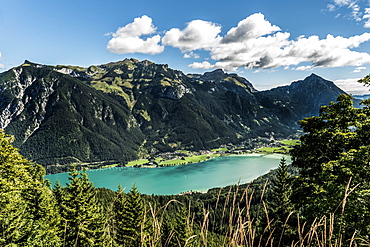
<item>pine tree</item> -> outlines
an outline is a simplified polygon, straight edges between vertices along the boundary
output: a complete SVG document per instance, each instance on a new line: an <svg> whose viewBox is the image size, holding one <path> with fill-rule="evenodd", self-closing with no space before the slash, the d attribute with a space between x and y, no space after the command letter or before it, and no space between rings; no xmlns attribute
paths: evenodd
<svg viewBox="0 0 370 247"><path fill-rule="evenodd" d="M187 225L187 211L182 206L179 210L179 212L173 213L170 216L169 214L165 214L162 224L162 236L161 238L162 246L174 247L181 246L185 246L186 241L188 236Z"/></svg>
<svg viewBox="0 0 370 247"><path fill-rule="evenodd" d="M141 195L138 191L136 186L134 184L130 191L122 198L117 203L115 208L116 218L116 241L119 245L128 246L140 246L141 242L141 237L145 228L144 219L145 212L144 205Z"/></svg>
<svg viewBox="0 0 370 247"><path fill-rule="evenodd" d="M124 212L125 208L124 209L125 202L125 198L124 191L120 185L118 189L116 197L114 198L113 207L113 218L114 216L113 223L112 221L114 231L113 232L115 242L119 244L119 245L123 245L125 243L124 232L123 234L125 215L124 217L125 211Z"/></svg>
<svg viewBox="0 0 370 247"><path fill-rule="evenodd" d="M292 241L293 227L289 224L295 216L293 212L293 206L290 199L292 192L292 179L290 174L288 171L288 166L286 163L286 159L283 157L280 162L279 166L277 169L275 178L272 182L271 189L271 199L268 205L268 211L270 220L272 220L271 227L274 231L274 246L288 246Z"/></svg>
<svg viewBox="0 0 370 247"><path fill-rule="evenodd" d="M102 244L103 226L104 218L102 214L100 205L97 203L95 186L89 180L86 172L79 172L75 169L72 169L69 173L69 179L70 181L64 189L59 186L54 190L60 204L60 210L62 218L63 218L61 226L62 232L61 231L63 241L66 246L101 246Z"/></svg>
<svg viewBox="0 0 370 247"><path fill-rule="evenodd" d="M56 203L49 187L44 179L45 171L41 166L29 161L19 154L18 150L11 145L14 139L12 136L7 135L0 129L0 246L14 245L19 246L60 246L60 240L57 234L59 216L55 207Z"/></svg>

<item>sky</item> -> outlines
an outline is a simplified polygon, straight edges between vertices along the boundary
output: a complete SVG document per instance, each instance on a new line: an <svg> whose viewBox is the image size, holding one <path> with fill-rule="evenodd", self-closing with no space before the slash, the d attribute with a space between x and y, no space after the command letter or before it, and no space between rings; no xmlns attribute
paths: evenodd
<svg viewBox="0 0 370 247"><path fill-rule="evenodd" d="M370 90L356 81L370 73L370 0L227 0L181 0L105 0L0 0L0 73L22 64L25 60L48 65L71 65L87 67L91 65L98 65L130 58L150 61L161 64L168 64L170 68L189 73L202 73L220 68L229 73L236 73L250 81L259 91L301 80L313 73L333 82L351 94L367 94Z"/></svg>

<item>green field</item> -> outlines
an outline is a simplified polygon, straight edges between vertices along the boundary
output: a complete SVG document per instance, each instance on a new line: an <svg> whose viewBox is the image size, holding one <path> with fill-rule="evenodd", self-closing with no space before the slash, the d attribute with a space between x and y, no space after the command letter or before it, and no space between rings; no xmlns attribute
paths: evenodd
<svg viewBox="0 0 370 247"><path fill-rule="evenodd" d="M148 159L139 159L141 160L136 160L128 162L126 165L126 167L129 167L137 165L142 165L149 162Z"/></svg>
<svg viewBox="0 0 370 247"><path fill-rule="evenodd" d="M300 140L283 140L279 142L282 144L288 146L294 146L300 144Z"/></svg>
<svg viewBox="0 0 370 247"><path fill-rule="evenodd" d="M283 140L278 142L285 146L277 147L266 147L260 148L257 150L258 152L269 153L275 153L288 154L293 147L294 146L300 144L300 141L298 140Z"/></svg>
<svg viewBox="0 0 370 247"><path fill-rule="evenodd" d="M283 147L267 147L261 148L257 150L258 152L271 153L278 153L285 154L289 153L289 151L293 148L290 148L286 146L281 146Z"/></svg>
<svg viewBox="0 0 370 247"><path fill-rule="evenodd" d="M159 164L161 165L178 165L192 163L200 162L208 159L206 158L210 156L208 155L200 155L196 156L184 157L184 159L179 159L164 161Z"/></svg>
<svg viewBox="0 0 370 247"><path fill-rule="evenodd" d="M225 152L229 150L226 148L216 148L218 149L213 149L210 151L216 152L220 151L224 151Z"/></svg>

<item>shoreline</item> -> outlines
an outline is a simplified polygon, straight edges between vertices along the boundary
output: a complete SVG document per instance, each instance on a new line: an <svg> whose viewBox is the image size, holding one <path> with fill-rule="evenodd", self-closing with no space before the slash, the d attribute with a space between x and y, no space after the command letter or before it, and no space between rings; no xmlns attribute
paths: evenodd
<svg viewBox="0 0 370 247"><path fill-rule="evenodd" d="M211 157L208 159L195 162L179 164L174 165L162 166L142 166L138 167L132 166L115 166L105 167L94 169L86 169L86 171L92 172L96 171L109 169L114 168L120 168L141 169L147 169L166 168L171 167L182 166L191 165L201 163L215 159L219 158L228 157L256 157L260 157L264 156L271 155L285 156L290 157L290 155L277 153L256 152L251 152L253 153L235 154L226 154L221 156L217 156ZM60 172L62 173L46 174L49 175L53 175L57 174L68 173L69 172ZM199 193L204 191L191 191L194 193ZM188 192L184 192L182 193L186 193Z"/></svg>
<svg viewBox="0 0 370 247"><path fill-rule="evenodd" d="M242 149L236 146L229 149L225 147L209 150L203 150L191 152L191 151L178 150L174 152L162 153L159 154L155 157L135 160L129 161L124 164L113 161L104 161L89 163L84 163L72 164L64 167L56 165L50 165L45 167L48 175L68 172L69 168L74 166L78 169L95 170L106 169L114 167L152 168L158 168L176 166L185 165L203 162L214 158L232 156L253 156L257 157L265 155L277 155L290 156L288 150L298 143L298 140L282 140L274 142L278 144L275 148L270 143L270 147L265 144L253 149ZM280 151L285 150L285 153Z"/></svg>

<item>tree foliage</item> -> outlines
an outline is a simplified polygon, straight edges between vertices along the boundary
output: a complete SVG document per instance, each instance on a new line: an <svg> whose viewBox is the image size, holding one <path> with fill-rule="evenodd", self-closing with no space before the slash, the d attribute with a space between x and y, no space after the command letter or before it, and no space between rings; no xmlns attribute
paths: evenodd
<svg viewBox="0 0 370 247"><path fill-rule="evenodd" d="M123 211L124 213L120 215L121 220L117 226L117 230L120 231L120 235L122 239L122 243L127 246L139 246L141 239L142 233L145 227L144 224L144 217L145 213L144 204L140 193L135 185L133 185L130 191L126 195L123 206Z"/></svg>
<svg viewBox="0 0 370 247"><path fill-rule="evenodd" d="M294 233L294 229L296 226L294 222L295 216L293 205L291 201L292 187L292 177L288 170L288 166L284 157L283 156L276 171L276 175L275 176L271 183L270 193L271 197L268 203L268 213L271 220L271 227L274 231L272 235L275 239L274 243L285 246L290 244Z"/></svg>
<svg viewBox="0 0 370 247"><path fill-rule="evenodd" d="M65 188L59 186L56 188L56 192L61 215L63 220L61 226L62 229L61 236L66 246L100 246L102 241L104 217L103 217L100 205L97 203L96 190L92 183L89 180L86 172L80 172L74 169L69 172L70 177L69 178L70 181Z"/></svg>
<svg viewBox="0 0 370 247"><path fill-rule="evenodd" d="M292 197L297 207L305 218L312 221L314 218L332 214L336 214L338 227L347 237L351 237L354 232L361 235L366 235L369 231L369 208L369 180L370 170L369 163L370 137L370 100L362 101L363 108L355 108L352 101L352 97L347 95L340 95L336 102L332 102L327 106L321 108L320 115L303 119L300 123L305 133L301 138L301 144L295 147L291 152L294 166L300 168L300 175L294 180L294 191Z"/></svg>
<svg viewBox="0 0 370 247"><path fill-rule="evenodd" d="M51 191L44 179L45 172L42 167L29 161L19 154L18 150L12 146L13 137L6 134L0 129L0 245L3 246L59 246L60 242L57 235L59 215L55 207L55 201Z"/></svg>

